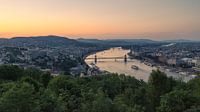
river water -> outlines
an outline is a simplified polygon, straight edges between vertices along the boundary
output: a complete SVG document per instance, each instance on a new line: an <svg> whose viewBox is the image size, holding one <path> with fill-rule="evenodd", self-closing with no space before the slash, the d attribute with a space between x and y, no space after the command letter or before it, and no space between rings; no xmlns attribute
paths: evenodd
<svg viewBox="0 0 200 112"><path fill-rule="evenodd" d="M92 65L90 64L94 63L94 59L90 59L95 57L96 54L97 58L97 62L95 65L101 69L99 70L107 71L113 73L124 74L129 76L133 76L138 79L141 79L145 81L148 81L149 76L152 71L157 69L156 67L152 67L148 66L143 63L142 64L139 60L133 59L129 59L129 57L126 63L125 63L123 58L121 59L114 59L116 58L110 59L98 59L98 58L120 57L124 57L126 54L128 58L127 52L128 53L131 51L129 50L125 50L119 47L115 48L111 48L111 49L99 52L98 52L95 54L89 55L85 60L85 61L88 65ZM180 74L165 71L169 77L170 76L171 76L175 78L181 78L186 81L190 79L186 78L184 78L179 75ZM137 70L131 68L132 65L138 66L140 68Z"/></svg>

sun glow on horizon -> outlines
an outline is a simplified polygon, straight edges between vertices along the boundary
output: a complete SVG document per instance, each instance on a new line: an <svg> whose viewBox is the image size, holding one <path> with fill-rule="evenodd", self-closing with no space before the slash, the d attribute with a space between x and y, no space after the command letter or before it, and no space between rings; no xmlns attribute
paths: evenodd
<svg viewBox="0 0 200 112"><path fill-rule="evenodd" d="M37 0L0 0L0 37L30 36L45 35L49 35L49 34L65 36L75 37L98 38L147 38L154 39L177 38L185 38L200 39L200 1L196 0L167 0L169 1L160 0L156 1L152 0L145 0L141 1L137 0L125 0L121 1L111 0L75 0L43 0L45 1Z"/></svg>

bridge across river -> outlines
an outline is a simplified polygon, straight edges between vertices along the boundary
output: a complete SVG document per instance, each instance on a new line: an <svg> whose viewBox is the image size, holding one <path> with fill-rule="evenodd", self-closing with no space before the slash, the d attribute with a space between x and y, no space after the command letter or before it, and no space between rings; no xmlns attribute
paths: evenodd
<svg viewBox="0 0 200 112"><path fill-rule="evenodd" d="M98 57L97 59L124 59L124 57ZM96 58L86 58L86 60L93 59L94 59Z"/></svg>
<svg viewBox="0 0 200 112"><path fill-rule="evenodd" d="M97 57L97 55L95 55L94 58L86 58L86 60L94 60L95 63L99 62L98 61L98 59L116 59L114 60L119 59L124 59L124 62L127 62L127 55L125 55L121 57Z"/></svg>

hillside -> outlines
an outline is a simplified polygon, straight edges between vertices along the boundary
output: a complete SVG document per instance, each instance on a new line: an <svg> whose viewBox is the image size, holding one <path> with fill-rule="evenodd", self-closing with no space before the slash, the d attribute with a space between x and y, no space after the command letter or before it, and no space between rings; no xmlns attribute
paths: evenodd
<svg viewBox="0 0 200 112"><path fill-rule="evenodd" d="M57 36L51 35L47 36L43 36L31 37L14 37L10 39L5 39L1 38L0 41L0 45L3 46L3 45L10 46L16 46L23 47L21 46L25 47L29 46L30 48L30 46L45 47L65 47L74 46L78 46L82 45L81 43L75 40L64 37Z"/></svg>

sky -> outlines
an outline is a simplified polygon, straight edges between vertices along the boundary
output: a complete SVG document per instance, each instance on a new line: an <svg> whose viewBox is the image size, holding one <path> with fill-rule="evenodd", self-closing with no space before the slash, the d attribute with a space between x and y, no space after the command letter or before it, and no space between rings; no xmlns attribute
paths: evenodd
<svg viewBox="0 0 200 112"><path fill-rule="evenodd" d="M200 40L200 0L0 0L0 37L4 37L29 36L54 35L64 36L72 38L80 38L115 39L142 39L166 40L173 39L183 39Z"/></svg>

